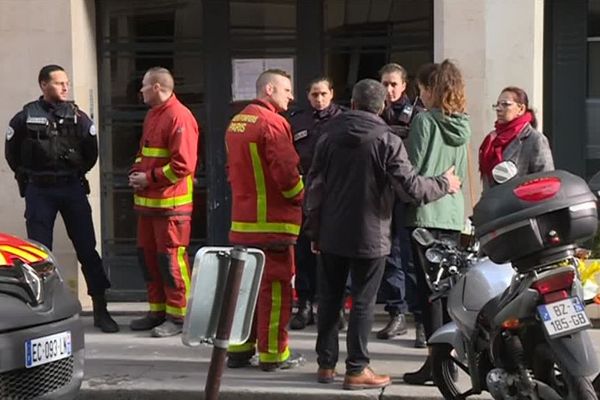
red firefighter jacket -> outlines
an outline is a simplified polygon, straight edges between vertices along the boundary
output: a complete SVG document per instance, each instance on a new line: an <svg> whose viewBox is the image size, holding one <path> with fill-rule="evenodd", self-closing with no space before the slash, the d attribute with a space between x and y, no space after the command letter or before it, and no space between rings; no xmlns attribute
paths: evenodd
<svg viewBox="0 0 600 400"><path fill-rule="evenodd" d="M179 102L174 93L167 102L159 106L153 107L146 116L143 127L143 133L140 143L140 148L130 172L146 172L149 185L145 189L134 192L134 207L139 213L151 215L191 215L193 207L193 181L197 160L199 130L197 122L189 109Z"/></svg>
<svg viewBox="0 0 600 400"><path fill-rule="evenodd" d="M299 158L294 148L290 126L271 104L259 100L255 100L232 119L225 136L228 153L228 176L232 190L232 223L229 237L231 242L237 244L275 246L295 243L300 228L302 215L301 208L303 193L303 184L299 171Z"/></svg>

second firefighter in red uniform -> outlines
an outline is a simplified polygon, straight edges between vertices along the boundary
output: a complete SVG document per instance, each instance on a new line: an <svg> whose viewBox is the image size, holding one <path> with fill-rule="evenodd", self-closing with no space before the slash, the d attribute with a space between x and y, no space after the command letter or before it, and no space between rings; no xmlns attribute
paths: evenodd
<svg viewBox="0 0 600 400"><path fill-rule="evenodd" d="M278 112L285 111L293 98L289 76L282 70L266 70L257 79L257 98L232 119L226 133L228 177L232 188L232 220L229 238L231 243L261 248L266 254L265 268L261 282L252 335L245 344L228 347L228 366L232 368L249 365L257 347L260 368L266 371L295 367L304 361L301 355L291 352L288 346L287 326L290 318L292 293L291 281L294 270L294 255L293 246L300 231L303 184L299 171L299 158L294 148L289 124Z"/></svg>

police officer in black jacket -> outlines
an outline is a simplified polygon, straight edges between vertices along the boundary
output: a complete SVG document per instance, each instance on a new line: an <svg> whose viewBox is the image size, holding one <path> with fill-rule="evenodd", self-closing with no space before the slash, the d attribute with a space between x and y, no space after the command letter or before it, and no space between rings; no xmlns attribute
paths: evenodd
<svg viewBox="0 0 600 400"><path fill-rule="evenodd" d="M302 173L304 178L309 172L316 143L321 134L322 128L328 120L344 111L342 107L332 102L334 93L332 81L326 77L319 77L309 82L307 94L310 106L308 108L291 111L289 118L293 134L294 145L300 157ZM316 285L316 256L310 251L310 240L301 232L297 240L296 249L296 267L295 287L298 298L298 310L290 322L290 328L297 330L314 323L313 307L312 306L315 299Z"/></svg>
<svg viewBox="0 0 600 400"><path fill-rule="evenodd" d="M94 325L106 332L116 332L120 329L107 311L105 291L110 285L100 257L95 249L96 243L91 213L91 208L87 198L90 187L84 175L96 164L98 156L96 129L89 117L68 100L69 83L67 75L63 68L57 65L48 65L41 68L38 80L43 95L37 100L29 103L11 119L6 135L5 150L6 159L18 182L20 195L25 198L26 206L25 216L28 237L52 249L54 222L59 211L62 216L68 235L73 244L85 278L89 294L93 299Z"/></svg>
<svg viewBox="0 0 600 400"><path fill-rule="evenodd" d="M422 348L426 347L424 327L421 321L421 314L415 297L416 287L416 280L410 245L410 239L408 231L404 225L404 203L400 197L394 204L392 231L392 250L386 261L386 265L379 293L386 303L385 308L389 315L389 320L386 326L376 334L379 339L388 339L407 333L407 328L404 314L409 308L415 317L416 333L415 347ZM418 99L412 102L406 93L407 79L407 72L400 64L390 63L382 67L380 71L380 79L387 92L384 110L381 117L390 127L393 133L403 139L407 138L410 127L410 123L416 114L424 109Z"/></svg>

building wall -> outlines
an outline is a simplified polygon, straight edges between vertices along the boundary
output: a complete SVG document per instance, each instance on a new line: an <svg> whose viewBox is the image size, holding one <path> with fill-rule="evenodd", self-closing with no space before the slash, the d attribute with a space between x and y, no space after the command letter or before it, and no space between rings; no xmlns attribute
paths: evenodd
<svg viewBox="0 0 600 400"><path fill-rule="evenodd" d="M0 82L0 125L5 129L13 115L21 109L24 104L39 97L40 91L37 81L39 70L45 64L58 64L64 67L69 75L72 86L72 94L83 111L90 113L90 90L96 95L96 78L94 8L94 0L0 0L0 35L2 42L0 49L0 68L3 78ZM19 197L17 187L7 163L2 159L0 163L0 180L3 188L0 192L0 231L26 236L24 217L24 201ZM81 277L73 248L67 236L61 218L57 218L53 249L61 264L63 276L75 292L86 294L85 283ZM92 184L92 193L91 200L97 232L99 233L98 166L97 165L89 176ZM0 140L0 154L4 155L4 140ZM80 296L82 300L87 301L87 296Z"/></svg>
<svg viewBox="0 0 600 400"><path fill-rule="evenodd" d="M477 163L478 149L485 135L493 129L495 114L491 107L502 89L507 86L520 86L529 94L530 103L538 112L538 118L541 122L543 74L543 0L489 0L483 1L461 0L434 0L434 58L436 62L449 58L457 62L463 73L466 81L467 103L467 111L470 115L472 129L470 178L464 187L467 201L467 215L470 215L471 204L478 200L481 189Z"/></svg>
<svg viewBox="0 0 600 400"><path fill-rule="evenodd" d="M71 52L72 57L70 66L72 87L72 95L79 107L93 119L97 126L98 135L101 136L102 130L98 120L98 93L97 80L96 25L95 4L94 0L70 0L71 14ZM100 167L103 155L99 155L99 160L91 171L86 175L90 183L91 192L88 198L92 209L92 216L94 221L95 235L97 239L97 250L101 255L101 236ZM91 306L90 299L87 295L87 288L80 268L77 268L77 292L84 308ZM71 258L74 254L70 243L65 243Z"/></svg>
<svg viewBox="0 0 600 400"><path fill-rule="evenodd" d="M473 132L471 147L472 160L470 178L465 184L468 214L472 205L479 197L480 187L477 169L477 150L483 138L492 128L495 117L490 105L496 100L499 90L508 85L522 86L529 94L532 105L541 113L542 102L543 0L488 0L484 1L462 0L434 0L434 57L437 62L449 57L457 61L464 74L467 86L468 106ZM0 0L0 37L3 44L0 48L0 69L5 79L0 80L0 126L6 127L11 117L25 103L38 97L40 92L36 81L39 68L48 63L60 63L67 71L72 81L72 95L83 111L93 116L98 116L95 8L92 0ZM5 161L0 160L0 177L4 190L0 190L0 230L25 235L23 215L25 203L18 196L16 184ZM85 284L79 273L73 249L59 217L57 221L54 250L62 265L65 278L80 295L80 299L87 300ZM101 233L99 169L98 165L88 175L93 189L90 198L98 241ZM0 153L3 153L4 141L0 141ZM100 161L107 156L100 154Z"/></svg>

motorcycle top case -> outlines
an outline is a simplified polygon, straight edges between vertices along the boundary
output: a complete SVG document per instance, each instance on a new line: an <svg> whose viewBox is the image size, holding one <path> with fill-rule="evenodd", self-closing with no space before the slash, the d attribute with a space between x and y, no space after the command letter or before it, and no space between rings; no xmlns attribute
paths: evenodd
<svg viewBox="0 0 600 400"><path fill-rule="evenodd" d="M565 171L555 170L528 175L516 178L486 190L474 209L473 220L476 235L483 251L491 260L497 263L511 262L518 270L527 270L537 265L557 260L575 247L575 243L586 239L594 235L598 225L596 203L596 198L583 179Z"/></svg>

